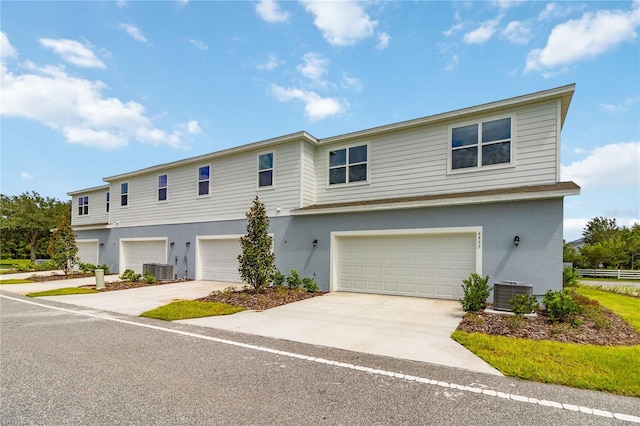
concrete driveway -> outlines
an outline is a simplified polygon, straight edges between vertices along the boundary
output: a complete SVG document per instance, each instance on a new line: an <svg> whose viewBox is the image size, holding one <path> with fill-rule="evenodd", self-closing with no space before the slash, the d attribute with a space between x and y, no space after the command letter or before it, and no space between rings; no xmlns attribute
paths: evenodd
<svg viewBox="0 0 640 426"><path fill-rule="evenodd" d="M260 312L244 311L233 315L184 320L176 322L342 349L436 364L496 375L502 374L449 337L456 328L464 314L458 301L366 294L336 292ZM203 297L214 291L223 289L233 284L221 282L202 281L183 282L118 291L90 294L45 297L39 298L79 306L131 315L139 315L143 312L179 300L190 300ZM85 284L77 279L42 283L11 285L0 285L1 290L20 294L47 289L75 286Z"/></svg>
<svg viewBox="0 0 640 426"><path fill-rule="evenodd" d="M182 323L202 326L354 351L431 363L497 375L502 374L449 337L456 328L463 314L458 301L392 296L336 292L260 312L246 311L229 316L212 317L175 321Z"/></svg>

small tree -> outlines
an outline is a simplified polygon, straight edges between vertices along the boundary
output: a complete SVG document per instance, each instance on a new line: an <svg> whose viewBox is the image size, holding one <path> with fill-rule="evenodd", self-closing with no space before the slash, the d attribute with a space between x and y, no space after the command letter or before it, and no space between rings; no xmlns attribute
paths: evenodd
<svg viewBox="0 0 640 426"><path fill-rule="evenodd" d="M247 234L240 238L242 254L238 256L240 274L243 281L253 287L256 292L264 286L268 285L274 272L275 260L275 256L272 252L272 237L268 234L269 222L264 204L260 202L258 196L254 200L253 205L246 215L248 221L247 226Z"/></svg>
<svg viewBox="0 0 640 426"><path fill-rule="evenodd" d="M76 245L75 237L65 215L62 215L59 223L57 229L54 230L50 240L47 252L58 268L62 269L66 276L73 266L79 263L79 259L77 256L78 249Z"/></svg>

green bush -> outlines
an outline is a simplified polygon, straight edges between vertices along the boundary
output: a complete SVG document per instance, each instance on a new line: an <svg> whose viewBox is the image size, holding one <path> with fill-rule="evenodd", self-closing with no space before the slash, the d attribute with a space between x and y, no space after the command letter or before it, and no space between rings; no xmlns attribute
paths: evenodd
<svg viewBox="0 0 640 426"><path fill-rule="evenodd" d="M79 262L79 269L84 273L89 273L94 271L97 267L96 265L88 263Z"/></svg>
<svg viewBox="0 0 640 426"><path fill-rule="evenodd" d="M286 276L278 270L276 269L272 275L271 280L274 286L282 286L286 280Z"/></svg>
<svg viewBox="0 0 640 426"><path fill-rule="evenodd" d="M35 270L42 271L56 270L58 268L55 262L51 260L48 260L43 263L39 265L34 265Z"/></svg>
<svg viewBox="0 0 640 426"><path fill-rule="evenodd" d="M518 316L522 316L526 314L530 314L536 312L539 308L539 304L535 296L531 296L523 294L518 294L509 300L511 311Z"/></svg>
<svg viewBox="0 0 640 426"><path fill-rule="evenodd" d="M34 270L38 270L38 267L33 263L29 261L28 263L19 263L14 265L15 270L19 272L29 272ZM57 268L52 268L55 269Z"/></svg>
<svg viewBox="0 0 640 426"><path fill-rule="evenodd" d="M297 270L293 269L292 269L290 274L286 279L287 284L289 289L293 289L298 288L302 285L302 281Z"/></svg>
<svg viewBox="0 0 640 426"><path fill-rule="evenodd" d="M583 312L583 308L574 300L569 291L565 290L556 291L548 290L545 294L543 302L549 314L552 323L561 322L569 323L573 325L578 325L580 321L575 317Z"/></svg>
<svg viewBox="0 0 640 426"><path fill-rule="evenodd" d="M110 272L109 268L107 264L103 263L103 264L97 266L96 269L102 269L104 271L104 275L108 275Z"/></svg>
<svg viewBox="0 0 640 426"><path fill-rule="evenodd" d="M302 280L302 286L309 292L315 292L319 291L319 289L316 283L312 277L304 277Z"/></svg>
<svg viewBox="0 0 640 426"><path fill-rule="evenodd" d="M567 266L563 270L563 288L576 287L578 286L579 282L577 273L576 273L572 267Z"/></svg>
<svg viewBox="0 0 640 426"><path fill-rule="evenodd" d="M482 277L476 273L472 273L467 279L463 280L463 284L462 286L464 294L463 299L460 300L462 307L465 312L476 312L480 310L484 307L492 289L488 284L489 279L489 275Z"/></svg>
<svg viewBox="0 0 640 426"><path fill-rule="evenodd" d="M149 284L153 284L156 282L156 278L155 277L150 271L146 271L143 278L146 283Z"/></svg>
<svg viewBox="0 0 640 426"><path fill-rule="evenodd" d="M120 280L126 281L137 282L141 279L141 274L136 273L131 269L127 269L119 276Z"/></svg>

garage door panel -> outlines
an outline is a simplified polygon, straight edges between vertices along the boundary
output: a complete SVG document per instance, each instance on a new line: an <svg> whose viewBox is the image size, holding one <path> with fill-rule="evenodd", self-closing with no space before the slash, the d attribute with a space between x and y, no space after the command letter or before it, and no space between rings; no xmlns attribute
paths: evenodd
<svg viewBox="0 0 640 426"><path fill-rule="evenodd" d="M154 263L167 264L166 256L167 250L167 245L166 240L136 240L134 241L121 241L122 256L123 260L122 270L131 269L138 273L142 273L144 263Z"/></svg>
<svg viewBox="0 0 640 426"><path fill-rule="evenodd" d="M340 237L336 240L337 271L337 290L455 299L460 297L462 280L475 270L475 233L460 235L368 236Z"/></svg>
<svg viewBox="0 0 640 426"><path fill-rule="evenodd" d="M239 239L202 239L198 240L198 244L199 278L203 280L230 282L238 283L242 282L238 268L239 268L238 257L242 252Z"/></svg>
<svg viewBox="0 0 640 426"><path fill-rule="evenodd" d="M76 240L76 247L78 248L77 255L81 263L88 263L96 265L98 264L98 241L88 241Z"/></svg>

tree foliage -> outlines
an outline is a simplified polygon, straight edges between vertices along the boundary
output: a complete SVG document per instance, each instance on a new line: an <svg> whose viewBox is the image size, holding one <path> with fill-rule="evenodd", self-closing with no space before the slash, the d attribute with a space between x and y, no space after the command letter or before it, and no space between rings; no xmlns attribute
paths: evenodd
<svg viewBox="0 0 640 426"><path fill-rule="evenodd" d="M583 231L583 235L585 244L590 245L605 241L613 237L617 233L619 229L615 222L617 220L603 217L597 217L590 220Z"/></svg>
<svg viewBox="0 0 640 426"><path fill-rule="evenodd" d="M64 215L70 223L71 207L70 202L63 202L54 198L43 197L33 190L16 196L7 196L0 193L0 233L3 257L22 258L28 255L33 263L39 255L45 255L46 243L50 235L50 230L55 228L60 216Z"/></svg>
<svg viewBox="0 0 640 426"><path fill-rule="evenodd" d="M272 238L268 233L269 225L269 221L264 204L260 202L258 196L255 197L252 208L246 213L247 221L246 234L240 238L242 254L238 256L240 274L243 281L253 287L256 292L269 283L275 267L275 256L272 252Z"/></svg>
<svg viewBox="0 0 640 426"><path fill-rule="evenodd" d="M65 215L61 215L57 228L52 233L47 251L51 258L58 268L62 269L66 276L73 266L79 263L79 259L77 256L78 249L76 245L75 236Z"/></svg>

